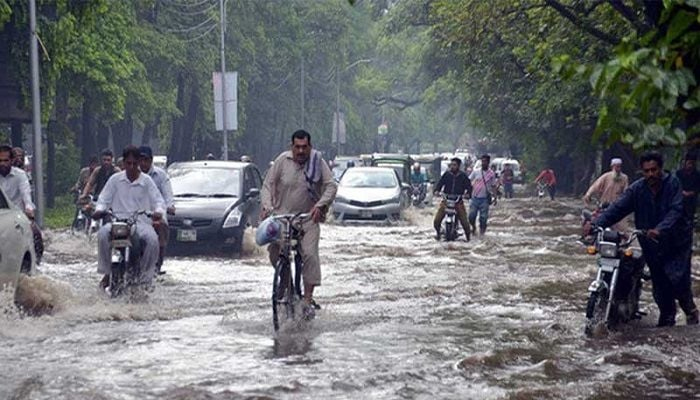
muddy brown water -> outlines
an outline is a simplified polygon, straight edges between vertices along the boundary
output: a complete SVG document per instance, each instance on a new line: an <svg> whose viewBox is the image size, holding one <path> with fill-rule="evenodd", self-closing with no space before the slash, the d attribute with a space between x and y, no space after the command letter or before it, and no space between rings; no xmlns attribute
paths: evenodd
<svg viewBox="0 0 700 400"><path fill-rule="evenodd" d="M22 280L23 302L36 316L19 311L6 299L0 305L0 399L438 399L561 399L700 398L700 330L681 324L669 329L654 329L656 313L647 285L642 297L650 316L608 336L587 340L583 334L586 289L595 272L593 259L577 245L579 204L571 199L557 202L517 199L501 202L494 212L488 235L470 242L438 243L433 239L431 209L409 211L405 222L392 226L323 226L321 248L325 284L316 293L323 310L309 323L289 322L276 335L272 328L269 301L272 272L264 256L247 237L246 254L241 260L206 257L168 259L157 289L145 303L109 299L97 291L94 244L62 232L49 232L51 241L40 276Z"/></svg>

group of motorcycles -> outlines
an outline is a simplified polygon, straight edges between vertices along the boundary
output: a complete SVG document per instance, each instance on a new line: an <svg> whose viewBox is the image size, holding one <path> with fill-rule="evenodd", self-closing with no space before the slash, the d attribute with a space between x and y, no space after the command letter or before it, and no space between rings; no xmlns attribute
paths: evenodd
<svg viewBox="0 0 700 400"><path fill-rule="evenodd" d="M644 231L635 230L629 235L610 229L602 229L594 225L595 218L604 208L603 204L592 212L584 209L581 216L583 232L581 243L585 245L588 254L596 256L597 272L596 276L589 286L586 312L585 335L592 336L604 329L613 330L621 325L640 318L646 314L639 310L639 302L643 280L649 278L644 272L645 262L640 248L633 246L638 236L646 235ZM112 252L108 292L112 297L120 296L136 283L140 274L139 263L141 252L139 241L134 234L139 215L145 214L142 210L127 218L114 218L110 213L106 219L111 219L110 244ZM447 241L453 241L459 237L456 205L463 200L462 196L443 195L442 199L445 203L445 217L443 221L444 236ZM104 223L103 219L93 219L88 208L80 207L72 228L72 233L83 232L90 240ZM426 185L413 185L412 204L418 208L424 204L426 196Z"/></svg>

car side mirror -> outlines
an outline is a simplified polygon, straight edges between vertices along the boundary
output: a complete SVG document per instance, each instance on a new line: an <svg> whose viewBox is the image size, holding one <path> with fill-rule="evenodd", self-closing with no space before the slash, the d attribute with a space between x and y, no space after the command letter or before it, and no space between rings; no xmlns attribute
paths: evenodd
<svg viewBox="0 0 700 400"><path fill-rule="evenodd" d="M412 190L412 186L404 182L405 183L401 183L401 187L402 191L408 191Z"/></svg>
<svg viewBox="0 0 700 400"><path fill-rule="evenodd" d="M260 194L260 189L256 188L251 188L246 195L247 198L255 198L259 196Z"/></svg>

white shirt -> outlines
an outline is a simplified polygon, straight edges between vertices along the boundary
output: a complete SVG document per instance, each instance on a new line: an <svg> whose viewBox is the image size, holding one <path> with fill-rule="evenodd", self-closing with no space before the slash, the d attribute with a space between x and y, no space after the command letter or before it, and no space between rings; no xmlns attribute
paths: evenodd
<svg viewBox="0 0 700 400"><path fill-rule="evenodd" d="M152 179L156 185L161 194L163 198L164 202L166 208L170 207L174 205L174 198L171 184L170 179L165 170L161 168L156 166L152 166L151 170L147 173Z"/></svg>
<svg viewBox="0 0 700 400"><path fill-rule="evenodd" d="M497 185L497 181L495 173L490 169L484 172L481 170L473 170L469 177L472 182L473 189L472 194L472 198L487 198L487 190L491 190Z"/></svg>
<svg viewBox="0 0 700 400"><path fill-rule="evenodd" d="M150 211L165 215L165 208L163 198L153 180L146 174L140 173L138 178L132 182L128 179L125 170L114 174L110 177L98 198L96 210L102 212L111 208L114 215L118 218L126 218L131 217L136 211ZM151 224L151 220L144 215L139 216L139 222Z"/></svg>
<svg viewBox="0 0 700 400"><path fill-rule="evenodd" d="M0 173L0 185L10 201L22 210L34 210L35 208L31 196L31 187L26 173L22 170L12 166L11 169L7 176L2 176Z"/></svg>

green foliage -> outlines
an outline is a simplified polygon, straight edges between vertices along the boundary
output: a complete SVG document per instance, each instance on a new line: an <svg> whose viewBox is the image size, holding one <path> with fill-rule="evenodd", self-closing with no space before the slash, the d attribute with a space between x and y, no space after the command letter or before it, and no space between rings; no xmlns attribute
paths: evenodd
<svg viewBox="0 0 700 400"><path fill-rule="evenodd" d="M44 220L44 227L50 229L62 229L69 228L73 220L75 211L75 205L73 201L73 197L70 195L64 195L57 198L54 207L46 210L46 214Z"/></svg>
<svg viewBox="0 0 700 400"><path fill-rule="evenodd" d="M610 58L604 62L584 63L571 62L571 58L565 55L553 62L554 71L561 73L568 78L575 76L587 77L592 88L602 101L593 140L599 140L606 136L608 143L619 141L630 144L639 149L648 147L667 146L679 147L685 144L689 138L700 133L700 126L696 118L690 120L689 116L700 111L700 91L695 73L700 62L700 35L696 29L700 17L697 4L680 0L664 1L664 10L657 25L642 36L635 31L629 32L615 49Z"/></svg>
<svg viewBox="0 0 700 400"><path fill-rule="evenodd" d="M2 28L5 23L9 21L11 16L12 10L10 6L7 2L7 0L0 0L0 28Z"/></svg>

